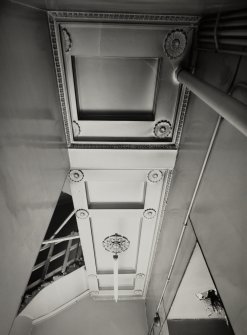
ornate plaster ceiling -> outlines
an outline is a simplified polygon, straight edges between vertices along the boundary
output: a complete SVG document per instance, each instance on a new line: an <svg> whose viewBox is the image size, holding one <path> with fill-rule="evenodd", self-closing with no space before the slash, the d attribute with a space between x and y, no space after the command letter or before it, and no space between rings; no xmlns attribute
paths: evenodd
<svg viewBox="0 0 247 335"><path fill-rule="evenodd" d="M189 96L189 91L173 79L174 68L181 62L192 67L190 53L193 36L199 17L189 16L94 13L87 12L71 13L49 12L50 30L61 105L63 115L71 166L69 177L71 182L71 190L91 294L96 299L108 299L113 297L114 288L112 255L104 247L103 241L110 236L124 236L128 242L127 249L118 256L118 294L121 299L142 299L146 296L158 235L165 212L167 198Z"/></svg>

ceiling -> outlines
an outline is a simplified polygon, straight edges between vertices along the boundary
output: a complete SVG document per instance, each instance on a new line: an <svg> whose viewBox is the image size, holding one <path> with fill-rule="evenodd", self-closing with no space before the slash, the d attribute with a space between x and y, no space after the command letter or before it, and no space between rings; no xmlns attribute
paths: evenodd
<svg viewBox="0 0 247 335"><path fill-rule="evenodd" d="M30 273L46 231L69 168L69 161L66 146L50 44L46 13L18 5L12 0L1 14L1 46L1 71L5 83L1 87L1 158L1 238L0 249L3 256L0 268L1 276L0 280L1 298L6 307L0 311L0 326L1 334L8 334L15 316ZM244 334L246 298L246 270L242 256L246 250L243 237L246 232L246 227L243 223L246 217L244 204L246 172L242 167L246 167L246 141L226 123L222 123L217 140L199 199L192 217L214 276L222 291L221 295L229 311L230 319L238 334ZM217 120L217 115L193 95L190 102L174 173L167 210L167 219L163 223L147 297L147 312L149 324L151 324L176 247L184 217L190 201L211 136ZM21 1L25 6L34 6L47 10L98 10L148 12L163 13L201 14L221 8L225 9L244 5L245 1L232 2L228 1L138 2L81 2L65 1ZM224 90L228 87L234 74L236 62L234 58L221 55L210 55L201 54L198 59L197 72L199 76ZM196 242L189 231L182 249L186 258L180 258L175 274L176 284L171 290L170 302ZM219 241L231 241L230 248L223 244L225 249L220 249ZM245 80L244 74L246 67L244 63L239 80ZM218 229L214 235L216 222ZM226 249L228 257L223 257ZM224 206L223 216L220 210Z"/></svg>
<svg viewBox="0 0 247 335"><path fill-rule="evenodd" d="M181 0L177 1L171 0L156 0L150 1L136 0L134 1L130 0L126 1L122 0L69 0L38 0L34 1L30 0L21 0L12 2L17 2L34 7L47 10L66 11L83 11L87 10L98 11L111 11L115 12L119 11L128 12L153 13L162 14L160 13L169 14L204 14L210 12L214 12L222 9L227 10L227 9L231 10L242 6L243 8L246 4L246 0L238 0L233 2L232 0Z"/></svg>
<svg viewBox="0 0 247 335"><path fill-rule="evenodd" d="M136 15L134 23L127 13L116 20L113 15L106 16L103 24L97 14L91 16L90 21L81 14L67 17L66 13L49 13L49 24L63 116L69 151L71 190L88 277L90 294L96 299L110 299L117 294L123 299L145 299L151 272L152 262L162 220L181 133L188 100L188 91L173 79L174 65L164 50L164 45L172 38L174 29L181 28L176 33L181 39L181 51L172 58L193 67L191 53L193 35L199 18L192 16L187 18L181 17L151 16L146 19L141 15ZM112 241L120 240L127 249L117 248L118 284L116 289L113 273ZM104 244L107 239L109 247Z"/></svg>

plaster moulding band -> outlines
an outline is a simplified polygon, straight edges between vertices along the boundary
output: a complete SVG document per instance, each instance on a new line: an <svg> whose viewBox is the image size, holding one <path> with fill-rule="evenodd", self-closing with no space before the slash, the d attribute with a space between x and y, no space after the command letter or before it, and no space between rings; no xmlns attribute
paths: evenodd
<svg viewBox="0 0 247 335"><path fill-rule="evenodd" d="M111 150L106 149L102 150L98 149L91 150L85 149L81 149L78 156L78 149L68 149L69 154L70 164L71 168L80 169L83 167L83 171L90 169L117 169L115 170L124 169L131 169L135 170L138 169L145 170L159 169L163 170L166 169L170 170L174 168L175 163L177 154L177 150L123 150L125 151L117 150Z"/></svg>
<svg viewBox="0 0 247 335"><path fill-rule="evenodd" d="M64 70L63 69L63 57L59 45L60 41L59 32L59 24L62 22L90 22L113 23L133 23L158 24L174 28L178 27L191 28L196 28L201 17L197 16L177 15L134 14L125 13L81 12L62 12L52 11L48 13L48 17L52 47L57 78L60 101L64 124L67 143L68 147L75 148L96 149L94 148L111 149L173 149L178 147L181 135L185 115L189 99L189 90L183 87L182 88L177 103L177 119L174 130L175 135L171 143L153 142L113 142L96 142L74 140L74 131L75 124L73 124L70 113L70 109L67 94L67 89ZM66 44L70 41L66 34ZM80 133L80 128L75 130Z"/></svg>
<svg viewBox="0 0 247 335"><path fill-rule="evenodd" d="M154 242L151 249L151 253L149 254L153 255L150 258L148 267L148 271L146 275L147 279L145 282L143 293L144 298L146 298L147 291L148 287L151 277L151 273L153 266L155 256L158 242L158 237L164 220L167 203L170 188L172 179L173 171L174 170L166 170L165 175L165 180L163 190L161 197L161 202L159 210L157 214L157 221L156 230L154 234L155 238L154 237Z"/></svg>
<svg viewBox="0 0 247 335"><path fill-rule="evenodd" d="M193 26L198 24L201 16L181 15L174 15L156 14L126 13L104 12L85 12L49 11L48 13L49 19L54 20L78 20L100 22L135 22L142 23L140 22L148 23L152 23L156 22L165 25L182 25Z"/></svg>

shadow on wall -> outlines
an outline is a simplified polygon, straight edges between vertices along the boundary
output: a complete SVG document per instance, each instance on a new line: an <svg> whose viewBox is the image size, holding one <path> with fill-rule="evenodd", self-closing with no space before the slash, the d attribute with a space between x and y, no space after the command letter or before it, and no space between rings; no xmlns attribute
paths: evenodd
<svg viewBox="0 0 247 335"><path fill-rule="evenodd" d="M204 335L234 335L234 333L231 328L228 327L226 323L223 319L197 320L193 320L189 319L185 320L178 320L174 319L172 320L168 320L168 323L169 335L199 335L197 334Z"/></svg>

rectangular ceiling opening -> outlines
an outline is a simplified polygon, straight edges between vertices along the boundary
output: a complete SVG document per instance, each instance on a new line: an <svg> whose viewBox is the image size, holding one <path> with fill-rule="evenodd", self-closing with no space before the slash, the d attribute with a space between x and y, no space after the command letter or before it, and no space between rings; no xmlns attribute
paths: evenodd
<svg viewBox="0 0 247 335"><path fill-rule="evenodd" d="M78 120L138 121L153 121L155 118L155 108L159 67L159 58L141 58L95 57L91 58L72 56L72 65L78 116Z"/></svg>

